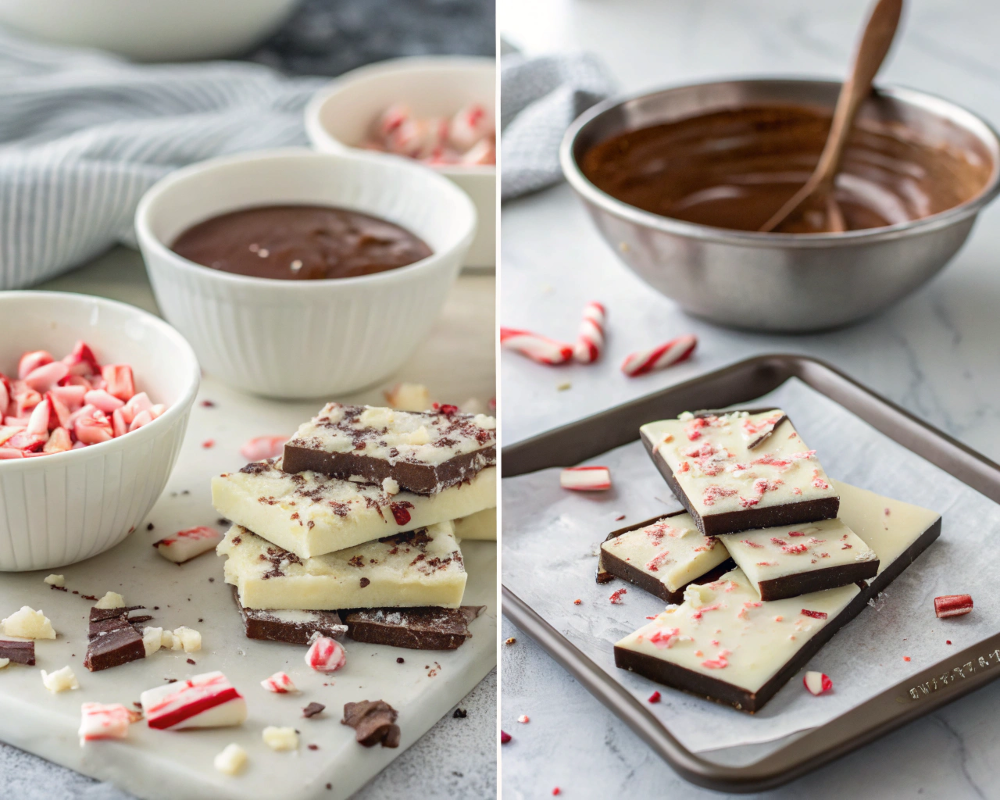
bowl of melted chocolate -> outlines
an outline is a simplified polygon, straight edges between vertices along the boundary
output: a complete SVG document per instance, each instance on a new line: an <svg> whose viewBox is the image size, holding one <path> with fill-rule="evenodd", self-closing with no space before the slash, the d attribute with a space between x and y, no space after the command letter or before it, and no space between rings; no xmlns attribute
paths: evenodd
<svg viewBox="0 0 1000 800"><path fill-rule="evenodd" d="M964 243L980 210L996 195L1000 186L1000 140L989 125L971 113L937 97L910 90L878 89L861 107L834 190L848 230L830 233L821 214L806 214L771 234L758 230L808 179L825 144L840 83L815 80L738 80L676 88L601 104L578 119L567 133L561 152L563 170L602 234L622 260L646 282L694 314L728 326L780 332L815 331L849 324L871 315L914 291L942 269Z"/></svg>
<svg viewBox="0 0 1000 800"><path fill-rule="evenodd" d="M344 395L385 381L406 362L436 321L458 275L476 231L476 209L466 194L446 177L406 160L360 153L326 154L300 149L282 149L227 156L188 166L163 178L144 195L135 214L136 235L162 315L189 340L203 370L244 391L273 398L302 399Z"/></svg>

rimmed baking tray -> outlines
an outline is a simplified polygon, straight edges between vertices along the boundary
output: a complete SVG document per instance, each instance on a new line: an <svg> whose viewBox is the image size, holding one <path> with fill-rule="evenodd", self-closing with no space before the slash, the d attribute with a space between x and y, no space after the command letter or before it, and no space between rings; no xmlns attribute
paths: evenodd
<svg viewBox="0 0 1000 800"><path fill-rule="evenodd" d="M755 762L742 766L729 766L706 759L683 746L656 717L612 677L510 590L503 586L503 614L534 639L597 698L622 719L683 778L712 790L746 793L778 787L951 702L1000 677L1000 634L987 638L932 665ZM842 406L897 443L949 473L993 501L1000 504L1000 466L987 459L821 361L797 355L767 355L750 359L507 447L502 450L502 476L506 478L554 467L573 465L638 439L639 427L650 420L672 416L693 408L721 408L751 401L795 378Z"/></svg>

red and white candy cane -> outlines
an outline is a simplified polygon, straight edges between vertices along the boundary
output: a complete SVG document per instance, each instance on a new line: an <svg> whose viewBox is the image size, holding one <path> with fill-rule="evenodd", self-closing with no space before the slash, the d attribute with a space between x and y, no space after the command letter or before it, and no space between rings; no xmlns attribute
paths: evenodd
<svg viewBox="0 0 1000 800"><path fill-rule="evenodd" d="M563 469L560 474L560 487L577 491L601 491L610 489L611 485L610 470L605 466L585 466L581 467Z"/></svg>
<svg viewBox="0 0 1000 800"><path fill-rule="evenodd" d="M124 705L118 704L105 705L92 702L82 703L81 712L82 716L79 732L81 747L85 742L106 739L122 739L127 737L131 716L130 711Z"/></svg>
<svg viewBox="0 0 1000 800"><path fill-rule="evenodd" d="M288 438L287 436L261 436L249 440L240 448L240 454L249 461L258 461L271 458L275 458L282 455L284 445Z"/></svg>
<svg viewBox="0 0 1000 800"><path fill-rule="evenodd" d="M317 637L310 646L305 657L305 662L309 667L318 672L328 673L338 671L346 662L346 655L343 647L336 640L326 637Z"/></svg>
<svg viewBox="0 0 1000 800"><path fill-rule="evenodd" d="M278 672L261 682L262 687L271 692L279 694L290 693L296 693L299 691L288 674L283 672Z"/></svg>
<svg viewBox="0 0 1000 800"><path fill-rule="evenodd" d="M582 363L593 363L598 359L603 351L605 342L604 329L606 317L605 307L599 302L590 302L584 308L583 317L574 349L574 355L576 360Z"/></svg>
<svg viewBox="0 0 1000 800"><path fill-rule="evenodd" d="M934 599L935 614L939 618L944 618L963 615L970 613L973 609L973 601L970 595L966 594L957 595L939 596Z"/></svg>
<svg viewBox="0 0 1000 800"><path fill-rule="evenodd" d="M691 356L697 345L697 338L693 335L683 335L651 350L641 351L628 355L620 368L628 377L635 377L659 370L686 360Z"/></svg>
<svg viewBox="0 0 1000 800"><path fill-rule="evenodd" d="M573 357L573 346L524 330L501 327L500 332L500 342L502 348L518 352L541 364L554 365L563 364Z"/></svg>
<svg viewBox="0 0 1000 800"><path fill-rule="evenodd" d="M817 696L833 689L833 682L827 675L817 671L807 671L804 676L803 681L804 686L810 693Z"/></svg>

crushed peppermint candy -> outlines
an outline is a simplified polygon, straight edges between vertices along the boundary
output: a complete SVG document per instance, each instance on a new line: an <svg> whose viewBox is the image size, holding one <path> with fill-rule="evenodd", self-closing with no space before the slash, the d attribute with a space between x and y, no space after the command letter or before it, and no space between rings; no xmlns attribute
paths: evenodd
<svg viewBox="0 0 1000 800"><path fill-rule="evenodd" d="M622 604L622 597L627 593L627 589L621 588L617 590L609 597L609 601L613 604Z"/></svg>
<svg viewBox="0 0 1000 800"><path fill-rule="evenodd" d="M803 681L804 686L812 695L817 696L832 690L833 686L832 680L825 674L815 671L807 671L804 676Z"/></svg>

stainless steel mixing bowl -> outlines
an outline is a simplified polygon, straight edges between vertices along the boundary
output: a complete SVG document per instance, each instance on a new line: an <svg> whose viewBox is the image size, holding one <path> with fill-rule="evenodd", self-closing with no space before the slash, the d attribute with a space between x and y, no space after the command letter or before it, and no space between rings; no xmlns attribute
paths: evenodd
<svg viewBox="0 0 1000 800"><path fill-rule="evenodd" d="M684 86L602 103L575 120L564 138L560 153L562 168L571 186L579 194L603 237L630 269L655 289L679 303L688 312L727 326L775 332L808 332L842 326L872 315L917 289L945 266L967 239L979 211L1000 191L1000 138L990 126L974 114L935 96L902 88L877 90L862 108L858 118L900 123L930 142L943 142L962 148L991 165L991 174L982 192L965 203L929 217L887 227L834 234L766 234L720 229L664 217L633 207L601 191L585 177L578 164L591 146L622 132L725 109L764 104L796 104L833 109L841 84L835 81L752 79Z"/></svg>

